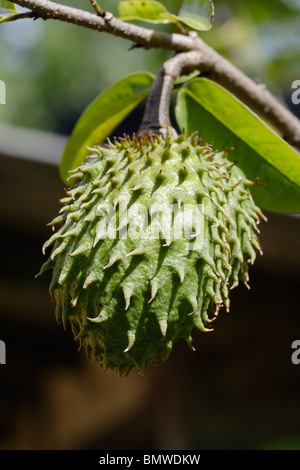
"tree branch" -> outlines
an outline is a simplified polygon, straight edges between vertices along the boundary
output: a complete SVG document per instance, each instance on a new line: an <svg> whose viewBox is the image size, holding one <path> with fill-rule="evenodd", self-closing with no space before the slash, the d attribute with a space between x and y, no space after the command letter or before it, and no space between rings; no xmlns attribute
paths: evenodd
<svg viewBox="0 0 300 470"><path fill-rule="evenodd" d="M180 34L172 34L157 32L152 29L145 28L132 24L127 23L117 19L109 12L105 12L103 17L75 8L62 5L46 0L13 0L14 3L27 8L37 13L43 19L54 19L82 26L91 29L112 34L142 45L144 48L160 48L170 50L187 51L194 48L194 39L188 36L184 36Z"/></svg>
<svg viewBox="0 0 300 470"><path fill-rule="evenodd" d="M187 35L165 33L127 23L117 19L110 12L104 12L103 17L82 10L65 6L46 0L13 0L14 3L28 8L38 16L44 19L55 19L75 24L124 38L138 44L147 49L152 48L160 48L180 52L191 52L190 55L179 54L175 56L171 66L167 61L164 67L171 67L171 71L162 68L159 73L150 100L156 100L155 95L160 94L164 96L161 111L155 110L153 116L155 126L159 125L169 125L166 113L166 106L169 101L170 88L174 81L173 77L177 74L197 69L207 74L209 78L219 83L238 97L245 103L276 127L286 140L295 147L300 149L300 121L264 87L256 83L219 54L200 39L196 33L191 32ZM149 126L149 113L148 122L144 121L143 125Z"/></svg>
<svg viewBox="0 0 300 470"><path fill-rule="evenodd" d="M231 92L241 100L273 125L280 132L284 139L296 148L300 149L300 122L298 118L283 105L267 90L266 86L255 82L234 66L205 43L199 39L201 42L201 52L195 60L195 67L203 72L207 72L209 78L215 81Z"/></svg>
<svg viewBox="0 0 300 470"><path fill-rule="evenodd" d="M170 125L169 115L166 108L170 104L171 94L176 78L183 74L187 74L197 69L201 72L205 72L211 80L215 81L231 92L254 110L278 129L284 139L296 148L300 149L300 121L268 91L264 85L257 84L206 44L202 42L201 51L196 50L185 53L177 54L166 62L158 73L148 100L140 132L144 132L148 129L159 133L164 134L163 127L167 129Z"/></svg>

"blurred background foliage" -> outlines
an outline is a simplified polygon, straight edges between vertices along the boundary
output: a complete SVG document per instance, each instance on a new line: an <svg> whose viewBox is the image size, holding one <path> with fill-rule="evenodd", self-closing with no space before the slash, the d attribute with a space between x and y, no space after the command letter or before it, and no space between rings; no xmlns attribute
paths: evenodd
<svg viewBox="0 0 300 470"><path fill-rule="evenodd" d="M24 20L14 23L3 24L0 28L0 79L5 81L7 88L7 99L10 105L0 108L0 122L46 130L68 135L83 110L100 92L122 77L134 71L146 70L155 73L165 58L169 56L169 51L135 49L129 52L130 42L118 38L57 21ZM201 37L253 78L265 83L277 95L290 101L291 83L300 77L300 53L299 42L300 20L300 0L245 0L241 3L234 0L215 0L215 22L211 32L201 33ZM92 11L89 0L64 0L60 3ZM118 0L100 0L101 8L117 14ZM180 0L163 0L170 12L177 12L181 4ZM172 26L158 25L158 29L166 31L175 31Z"/></svg>

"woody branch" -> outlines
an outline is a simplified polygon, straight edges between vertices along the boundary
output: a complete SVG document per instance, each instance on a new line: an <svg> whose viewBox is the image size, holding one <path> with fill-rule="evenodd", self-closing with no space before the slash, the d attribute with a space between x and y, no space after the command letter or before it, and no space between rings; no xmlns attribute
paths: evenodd
<svg viewBox="0 0 300 470"><path fill-rule="evenodd" d="M104 11L99 15L75 8L69 7L46 0L13 0L14 3L27 8L37 17L44 19L54 19L79 25L88 28L111 34L126 39L147 49L154 48L160 48L178 52L192 53L190 55L182 54L177 54L170 71L165 69L171 64L166 63L160 71L155 85L158 89L160 85L164 87L162 92L166 104L170 86L173 82L173 76L187 69L191 71L197 69L233 93L277 128L285 140L300 150L300 121L267 90L265 86L258 84L247 76L198 37L196 33L192 32L187 35L159 32L146 28L124 22L116 18L109 12ZM165 104L160 115L165 112Z"/></svg>

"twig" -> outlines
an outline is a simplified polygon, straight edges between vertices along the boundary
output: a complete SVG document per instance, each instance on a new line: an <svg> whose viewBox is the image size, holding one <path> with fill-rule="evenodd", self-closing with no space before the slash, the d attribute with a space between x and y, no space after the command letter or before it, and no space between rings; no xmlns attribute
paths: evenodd
<svg viewBox="0 0 300 470"><path fill-rule="evenodd" d="M95 10L98 16L100 17L104 17L105 15L105 13L98 4L96 0L90 0L90 2L92 6Z"/></svg>
<svg viewBox="0 0 300 470"><path fill-rule="evenodd" d="M9 14L1 19L0 23L4 23L16 21L20 19L33 18L34 20L38 19L39 15L36 13L32 11L28 12L13 14Z"/></svg>
<svg viewBox="0 0 300 470"><path fill-rule="evenodd" d="M181 21L177 21L177 22L172 23L178 30L181 34L185 35L189 35L189 31L185 28L184 28L180 22Z"/></svg>
<svg viewBox="0 0 300 470"><path fill-rule="evenodd" d="M55 19L83 26L92 29L112 34L126 39L147 49L152 48L160 48L180 52L194 52L188 66L190 71L197 69L205 73L209 73L209 77L219 83L234 94L269 121L272 125L276 127L288 142L300 150L300 121L267 90L253 81L201 40L196 33L189 33L189 35L165 33L127 23L117 19L110 12L105 12L103 17L78 9L65 6L46 0L13 0L13 3L26 7L44 19ZM180 57L179 62L184 59Z"/></svg>

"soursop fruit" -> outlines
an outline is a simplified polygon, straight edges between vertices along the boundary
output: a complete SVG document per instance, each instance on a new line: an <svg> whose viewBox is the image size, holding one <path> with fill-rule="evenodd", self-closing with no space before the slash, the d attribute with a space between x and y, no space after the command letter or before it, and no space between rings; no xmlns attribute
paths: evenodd
<svg viewBox="0 0 300 470"><path fill-rule="evenodd" d="M142 373L151 362L162 362L167 358L175 342L182 337L192 346L191 333L194 327L202 331L211 331L213 322L223 304L229 311L229 291L242 281L248 286L248 263L253 264L257 251L261 248L256 234L262 213L252 199L249 188L252 184L240 169L226 158L228 151L216 152L208 145L203 145L196 135L162 138L155 135L125 136L107 144L107 148L95 147L87 161L71 174L71 179L76 182L61 201L64 205L59 215L50 224L60 226L45 244L44 249L53 244L51 255L40 271L50 268L54 271L49 291L56 303L56 318L64 324L69 321L75 337L85 349L89 357L98 361L108 368L117 369L121 375L135 367Z"/></svg>

